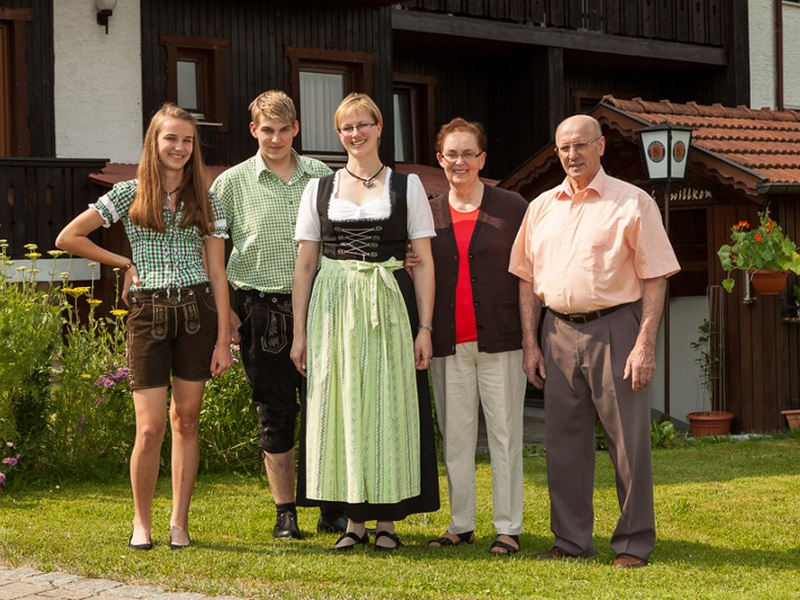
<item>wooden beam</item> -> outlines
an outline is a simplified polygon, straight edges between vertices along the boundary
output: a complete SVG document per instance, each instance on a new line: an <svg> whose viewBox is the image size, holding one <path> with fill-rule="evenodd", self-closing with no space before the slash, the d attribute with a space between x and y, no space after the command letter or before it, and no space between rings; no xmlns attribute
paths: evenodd
<svg viewBox="0 0 800 600"><path fill-rule="evenodd" d="M539 27L521 24L403 10L394 8L392 12L392 30L436 36L450 36L473 40L492 41L500 43L543 46L628 56L645 57L708 65L723 66L728 65L728 57L725 48L670 42L660 40L614 36L597 33L579 32L562 29Z"/></svg>

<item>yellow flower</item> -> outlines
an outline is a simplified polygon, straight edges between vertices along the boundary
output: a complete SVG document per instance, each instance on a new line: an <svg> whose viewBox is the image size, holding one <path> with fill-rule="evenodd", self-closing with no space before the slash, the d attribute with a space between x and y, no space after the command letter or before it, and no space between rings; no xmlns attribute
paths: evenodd
<svg viewBox="0 0 800 600"><path fill-rule="evenodd" d="M102 300L93 298L87 298L87 303L92 306L97 306L101 304L102 304Z"/></svg>
<svg viewBox="0 0 800 600"><path fill-rule="evenodd" d="M65 255L67 253L64 251L56 249L55 249L53 250L49 250L48 253L51 257L56 258L58 258Z"/></svg>
<svg viewBox="0 0 800 600"><path fill-rule="evenodd" d="M31 243L27 244L26 243L23 247L31 252L35 251L39 247L35 244Z"/></svg>
<svg viewBox="0 0 800 600"><path fill-rule="evenodd" d="M86 373L82 373L80 376L81 378L86 379L91 379L92 377L90 374Z"/></svg>
<svg viewBox="0 0 800 600"><path fill-rule="evenodd" d="M3 264L7 266L13 266L15 263L15 261L11 260L5 260Z"/></svg>
<svg viewBox="0 0 800 600"><path fill-rule="evenodd" d="M26 254L25 253L26 258L33 260L40 258L43 254L36 252L31 252Z"/></svg>
<svg viewBox="0 0 800 600"><path fill-rule="evenodd" d="M31 269L27 269L27 272L32 274L36 274L40 272L40 269L30 268Z"/></svg>
<svg viewBox="0 0 800 600"><path fill-rule="evenodd" d="M117 317L122 317L128 314L128 311L124 309L115 309L111 311L111 314Z"/></svg>
<svg viewBox="0 0 800 600"><path fill-rule="evenodd" d="M87 287L76 287L72 288L66 287L61 289L63 292L71 295L76 298L84 294L87 294L91 289Z"/></svg>

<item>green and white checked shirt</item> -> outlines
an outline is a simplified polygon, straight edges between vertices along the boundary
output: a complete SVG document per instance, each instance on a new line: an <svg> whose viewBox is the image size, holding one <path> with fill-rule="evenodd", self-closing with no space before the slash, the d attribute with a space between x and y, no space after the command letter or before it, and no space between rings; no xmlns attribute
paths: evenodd
<svg viewBox="0 0 800 600"><path fill-rule="evenodd" d="M222 203L233 245L227 268L228 280L235 289L251 289L269 293L290 294L297 253L297 245L294 236L299 206L303 191L310 180L328 175L332 171L323 163L314 159L301 156L292 150L297 166L288 183L268 169L260 153L222 173L214 182L211 189Z"/></svg>
<svg viewBox="0 0 800 600"><path fill-rule="evenodd" d="M184 215L181 204L173 214L164 203L163 214L166 231L162 233L130 223L129 210L135 196L137 179L116 183L111 190L89 206L98 212L104 221L104 227L110 227L111 223L122 220L132 251L132 261L136 266L141 286L131 286L131 291L146 291L182 288L207 282L208 278L203 266L202 251L204 239L197 227L182 228L178 225ZM209 199L215 220L212 227L212 237L228 238L226 223L220 201L209 192Z"/></svg>

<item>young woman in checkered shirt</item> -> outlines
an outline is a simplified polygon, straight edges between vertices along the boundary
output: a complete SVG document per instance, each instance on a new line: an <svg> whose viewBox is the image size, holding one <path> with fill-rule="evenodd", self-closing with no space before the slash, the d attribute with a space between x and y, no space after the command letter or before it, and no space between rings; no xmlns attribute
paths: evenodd
<svg viewBox="0 0 800 600"><path fill-rule="evenodd" d="M129 546L136 550L151 550L151 508L159 470L160 451L166 427L168 392L171 384L172 398L169 409L172 438L173 509L170 525L170 546L174 551L189 546L188 511L199 462L198 421L206 379L223 373L231 366L228 288L225 271L224 242L227 227L218 200L209 195L205 167L201 156L196 119L189 112L167 103L153 117L146 134L136 180L119 183L64 228L55 245L75 255L116 267L124 272L123 299L131 309L127 319L128 355L136 419L136 437L130 466L135 512ZM103 249L87 237L96 229L122 220L132 251L132 259Z"/></svg>

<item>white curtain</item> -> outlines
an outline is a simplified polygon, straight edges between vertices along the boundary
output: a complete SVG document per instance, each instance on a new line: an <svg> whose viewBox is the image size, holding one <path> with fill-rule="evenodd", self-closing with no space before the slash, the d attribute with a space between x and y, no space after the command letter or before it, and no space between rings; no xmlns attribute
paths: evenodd
<svg viewBox="0 0 800 600"><path fill-rule="evenodd" d="M341 152L342 148L333 124L333 115L344 96L345 77L341 74L306 72L300 72L301 130L302 147L304 152Z"/></svg>

